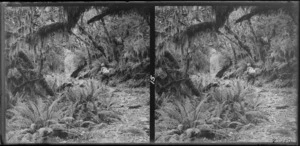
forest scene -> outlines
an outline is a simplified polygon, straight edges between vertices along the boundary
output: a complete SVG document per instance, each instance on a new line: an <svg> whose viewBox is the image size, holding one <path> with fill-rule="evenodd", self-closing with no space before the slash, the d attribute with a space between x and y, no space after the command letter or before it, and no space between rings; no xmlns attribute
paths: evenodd
<svg viewBox="0 0 300 146"><path fill-rule="evenodd" d="M149 46L149 20L148 7L138 7L109 5L104 7L67 6L55 7L5 7L5 35L6 75L7 79L6 86L7 99L6 122L6 143L12 143L144 143L149 143L149 103L150 97L149 93L148 76L150 60L148 56Z"/></svg>
<svg viewBox="0 0 300 146"><path fill-rule="evenodd" d="M297 47L298 33L298 5L294 4L289 6L269 6L265 5L257 6L155 6L155 51L156 55L155 66L156 83L155 88L155 143L213 143L236 142L261 142L276 143L297 142L297 103L298 51Z"/></svg>

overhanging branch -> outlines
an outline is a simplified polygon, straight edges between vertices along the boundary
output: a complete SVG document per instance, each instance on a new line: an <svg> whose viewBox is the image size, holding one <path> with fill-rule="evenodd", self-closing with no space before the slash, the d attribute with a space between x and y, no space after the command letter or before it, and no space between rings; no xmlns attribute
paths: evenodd
<svg viewBox="0 0 300 146"><path fill-rule="evenodd" d="M93 46L98 50L104 55L105 58L106 56L106 55L104 51L104 48L102 46L98 45L98 44L88 32L84 30L86 29L82 28L84 27L78 26L79 30L84 34L88 36L88 37L92 42Z"/></svg>

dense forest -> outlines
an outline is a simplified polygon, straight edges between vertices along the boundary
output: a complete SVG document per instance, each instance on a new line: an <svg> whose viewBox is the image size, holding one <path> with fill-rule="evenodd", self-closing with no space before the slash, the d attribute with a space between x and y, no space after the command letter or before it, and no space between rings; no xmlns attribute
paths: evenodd
<svg viewBox="0 0 300 146"><path fill-rule="evenodd" d="M6 74L5 91L6 95L1 97L7 98L5 119L6 123L6 143L149 143L151 128L155 129L155 143L213 143L236 142L297 142L297 120L298 52L299 10L298 3L292 1L290 5L264 5L242 6L231 5L199 6L176 6L122 5L90 6L6 7L4 15ZM150 14L155 7L155 28L155 44L150 44L150 24ZM150 102L149 78L151 70L155 68L155 94ZM155 110L155 128L150 126L150 107ZM150 59L151 49L155 49L155 60ZM150 106L154 97L155 104Z"/></svg>
<svg viewBox="0 0 300 146"><path fill-rule="evenodd" d="M297 136L296 111L298 66L297 57L298 50L297 46L298 34L298 6L293 6L172 6L158 6L155 10L156 51L155 70L156 79L155 132L155 142L195 142L199 143L208 142L295 142Z"/></svg>
<svg viewBox="0 0 300 146"><path fill-rule="evenodd" d="M82 143L145 142L149 142L149 97L147 80L150 61L148 57L149 43L149 16L147 7L120 7L116 6L98 7L5 7L5 26L6 36L5 40L6 46L5 50L7 63L6 70L7 80L6 87L8 99L6 117L6 139L8 143Z"/></svg>

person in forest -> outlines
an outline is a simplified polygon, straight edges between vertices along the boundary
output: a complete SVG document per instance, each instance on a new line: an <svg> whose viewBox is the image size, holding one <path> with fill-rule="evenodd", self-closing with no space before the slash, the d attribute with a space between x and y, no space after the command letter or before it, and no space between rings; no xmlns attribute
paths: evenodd
<svg viewBox="0 0 300 146"><path fill-rule="evenodd" d="M251 65L249 62L247 65L246 76L247 74L247 82L253 81L252 82L253 85L255 81L255 79L256 71L255 70Z"/></svg>
<svg viewBox="0 0 300 146"><path fill-rule="evenodd" d="M100 74L102 75L101 78L101 82L102 82L106 80L106 83L104 84L108 84L109 80L109 74L110 72L106 65L103 63L101 63L101 69Z"/></svg>

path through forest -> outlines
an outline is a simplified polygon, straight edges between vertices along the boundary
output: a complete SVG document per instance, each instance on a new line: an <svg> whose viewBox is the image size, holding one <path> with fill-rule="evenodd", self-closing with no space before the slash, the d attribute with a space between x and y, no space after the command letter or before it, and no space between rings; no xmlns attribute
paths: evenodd
<svg viewBox="0 0 300 146"><path fill-rule="evenodd" d="M292 142L296 142L297 138L297 94L297 89L289 88L281 88L263 87L257 88L257 89L261 95L260 97L264 103L261 105L262 111L268 114L269 122L265 122L258 125L253 128L246 131L243 131L239 133L240 138L239 138L238 142L272 142L279 143Z"/></svg>
<svg viewBox="0 0 300 146"><path fill-rule="evenodd" d="M218 143L227 141L228 142L251 142L255 143L268 142L280 143L297 142L297 99L298 95L297 93L297 89L293 88L274 88L266 85L263 87L255 87L256 92L258 92L260 98L263 102L260 107L262 112L266 113L269 120L258 124L258 125L253 126L246 130L242 130L231 134L230 139L222 140L219 141L203 139L198 139L194 141L195 143L200 142Z"/></svg>

